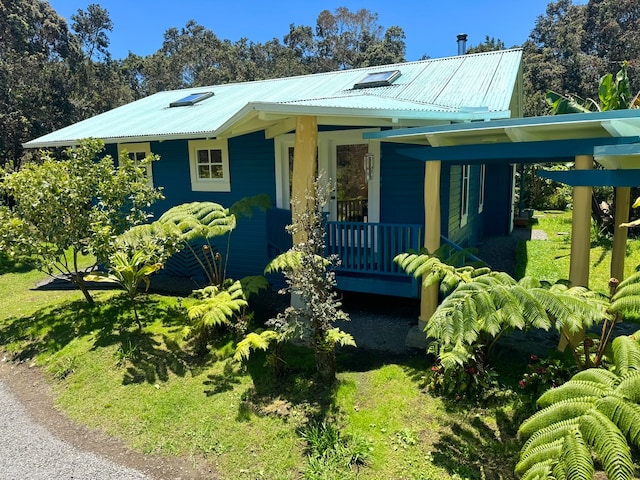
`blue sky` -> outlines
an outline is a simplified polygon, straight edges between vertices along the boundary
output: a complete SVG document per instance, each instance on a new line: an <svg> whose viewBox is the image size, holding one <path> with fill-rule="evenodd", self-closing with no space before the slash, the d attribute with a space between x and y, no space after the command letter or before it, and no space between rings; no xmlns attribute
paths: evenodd
<svg viewBox="0 0 640 480"><path fill-rule="evenodd" d="M424 53L433 58L451 56L457 53L456 37L457 33L467 33L472 46L483 41L486 35L503 40L507 47L519 45L526 40L538 16L544 14L548 0L455 0L451 1L417 0L321 1L312 3L308 0L245 0L241 1L189 0L48 0L53 8L67 20L80 9L86 9L90 3L98 3L109 11L115 29L110 34L110 50L114 58L125 58L130 51L143 56L153 53L161 47L164 32L171 27L182 28L190 18L212 30L220 38L235 41L243 37L256 42L263 42L276 37L280 39L288 32L290 24L315 26L316 17L324 8L333 11L342 5L353 11L364 8L378 14L379 24L386 28L393 25L401 26L406 33L407 61L418 60ZM574 4L584 4L587 0L574 0Z"/></svg>

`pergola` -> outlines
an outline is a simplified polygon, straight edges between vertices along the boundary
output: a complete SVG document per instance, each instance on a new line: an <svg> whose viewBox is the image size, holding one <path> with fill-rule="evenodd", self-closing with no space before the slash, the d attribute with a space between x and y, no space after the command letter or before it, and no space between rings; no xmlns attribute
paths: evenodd
<svg viewBox="0 0 640 480"><path fill-rule="evenodd" d="M390 130L367 134L366 138L407 144L404 154L425 162L425 187L424 191L425 225L424 245L430 252L440 247L440 171L442 163L461 164L475 164L506 163L513 164L574 162L574 169L567 171L539 171L539 175L573 186L573 208L569 281L574 285L589 286L590 227L592 186L615 186L616 203L615 228L610 276L622 280L623 275L627 229L618 226L628 220L630 201L630 186L640 186L640 110L618 110L614 111L523 118ZM437 308L437 286L422 290L420 319L425 322Z"/></svg>

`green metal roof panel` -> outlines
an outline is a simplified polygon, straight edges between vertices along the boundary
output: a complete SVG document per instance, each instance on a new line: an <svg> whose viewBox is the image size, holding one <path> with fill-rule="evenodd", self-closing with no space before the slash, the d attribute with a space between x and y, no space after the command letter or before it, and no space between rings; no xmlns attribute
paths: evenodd
<svg viewBox="0 0 640 480"><path fill-rule="evenodd" d="M514 91L521 58L521 50L499 51L430 60L260 81L211 86L161 92L93 117L26 143L24 147L31 148L73 144L81 138L91 137L114 141L138 140L148 138L192 138L224 135L236 122L266 105L296 106L307 115L326 115L362 117L384 117L437 119L440 112L444 121L454 118L458 121L509 117L509 105ZM400 70L400 76L388 86L353 89L368 73L392 70ZM190 106L172 107L168 105L189 95L206 91L213 92L213 96Z"/></svg>

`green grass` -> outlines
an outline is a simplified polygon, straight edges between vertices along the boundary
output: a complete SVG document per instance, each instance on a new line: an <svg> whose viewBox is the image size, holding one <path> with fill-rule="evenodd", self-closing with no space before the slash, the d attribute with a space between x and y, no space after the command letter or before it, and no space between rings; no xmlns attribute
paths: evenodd
<svg viewBox="0 0 640 480"><path fill-rule="evenodd" d="M519 243L517 251L517 265L516 276L520 278L526 276L530 276L548 281L553 283L559 280L569 278L569 270L571 243L571 212L546 211L535 213L534 223L532 228L544 230L548 236L548 240L531 240ZM592 233L590 259L590 288L605 294L609 294L608 283L610 276L611 249L612 243L610 238L598 238L594 229ZM628 241L625 262L625 276L631 275L640 263L640 241L632 239Z"/></svg>
<svg viewBox="0 0 640 480"><path fill-rule="evenodd" d="M0 349L40 365L53 383L58 406L73 419L123 439L132 448L145 453L184 457L189 462L206 463L225 480L264 479L402 479L410 480L510 478L520 445L515 436L519 420L532 403L513 393L491 407L431 397L423 383L432 363L424 356L394 358L348 348L338 354L339 377L334 387L318 385L313 377L314 360L309 351L298 347L287 348L288 372L284 378L275 379L264 365L264 355L254 355L246 366L230 361L234 343L223 335L206 358L197 357L184 337L185 307L190 300L169 296L149 295L139 303L144 326L141 331L133 324L130 306L118 291L95 292L96 305L89 306L78 291L33 287L44 275L0 256ZM530 240L519 245L519 273L554 281L568 276L571 223L568 213L537 212L537 226L548 233L548 241ZM607 285L610 249L606 242L594 242L591 262L592 286ZM313 427L327 425L336 445L324 454L313 453L308 442L323 432ZM504 383L514 385L526 366L510 363L496 366ZM627 272L640 263L639 241L628 242Z"/></svg>
<svg viewBox="0 0 640 480"><path fill-rule="evenodd" d="M264 365L264 355L255 355L244 367L229 360L233 345L222 337L207 358L198 358L183 337L185 299L168 296L150 295L141 301L142 331L132 324L132 309L118 292L96 292L96 304L89 307L78 292L31 289L41 274L7 261L0 277L0 299L16 298L0 314L0 349L41 366L53 384L58 406L75 420L123 439L132 448L145 453L185 457L185 461L206 463L225 480L322 478L397 479L470 479L510 477L516 452L513 427L509 435L501 432L500 419L506 418L499 408L478 410L430 396L423 387L423 377L431 365L426 356L393 358L357 350L346 350L338 355L339 373L335 387L318 386L313 375L314 361L310 351L297 347L288 348L289 370L285 378L274 379ZM327 422L339 431L342 449L319 458L310 458L303 431L315 422ZM363 459L348 467L343 460L354 455Z"/></svg>

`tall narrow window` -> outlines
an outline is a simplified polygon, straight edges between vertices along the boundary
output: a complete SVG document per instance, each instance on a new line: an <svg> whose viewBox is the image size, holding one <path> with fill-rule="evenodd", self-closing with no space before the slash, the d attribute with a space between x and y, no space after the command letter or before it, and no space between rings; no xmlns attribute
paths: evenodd
<svg viewBox="0 0 640 480"><path fill-rule="evenodd" d="M217 191L226 192L230 191L230 183L228 153L226 140L198 140L189 142L189 151L191 182L193 191Z"/></svg>
<svg viewBox="0 0 640 480"><path fill-rule="evenodd" d="M486 167L485 163L480 166L479 190L479 198L478 213L482 213L484 205L485 197L485 185Z"/></svg>
<svg viewBox="0 0 640 480"><path fill-rule="evenodd" d="M460 225L461 227L467 224L468 219L469 207L469 198L470 176L470 165L462 165L461 172L461 193L460 200L461 204L460 217Z"/></svg>

